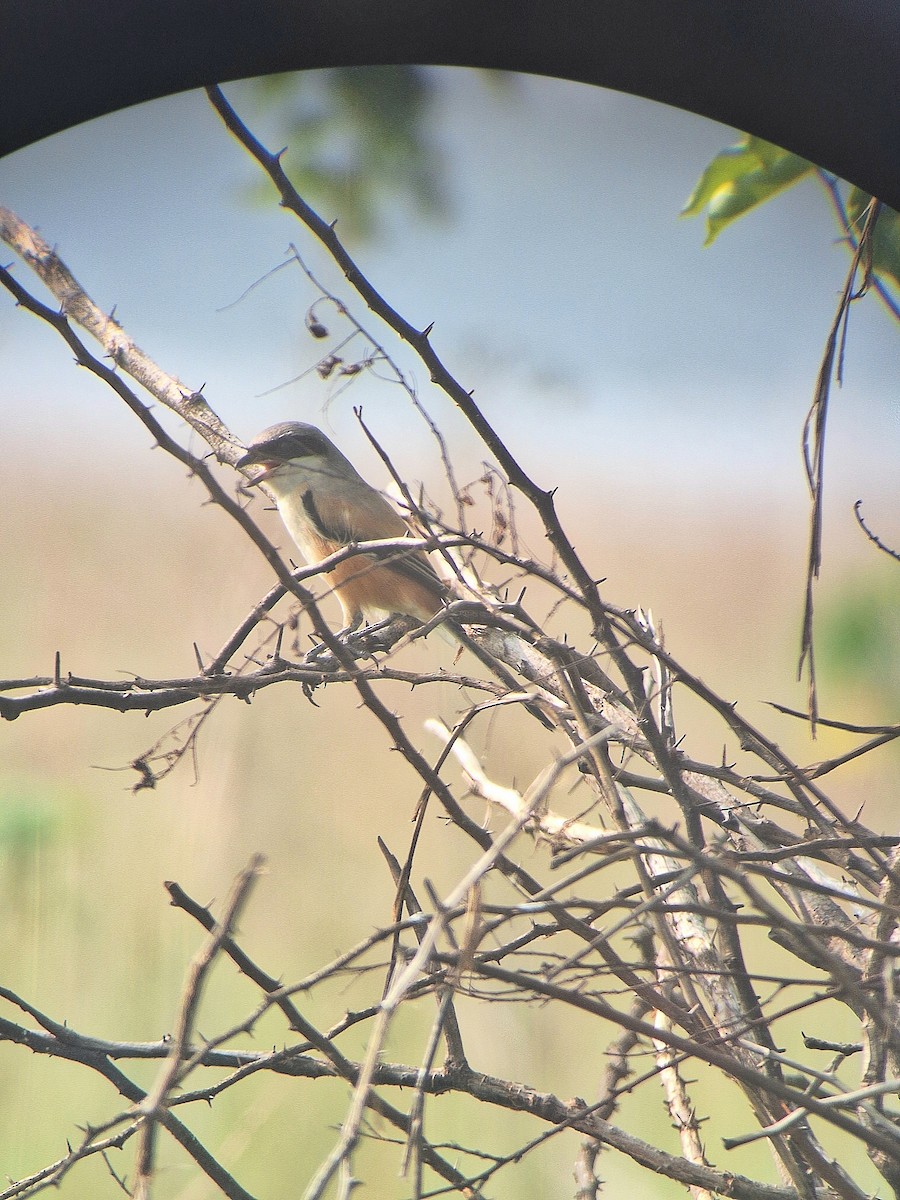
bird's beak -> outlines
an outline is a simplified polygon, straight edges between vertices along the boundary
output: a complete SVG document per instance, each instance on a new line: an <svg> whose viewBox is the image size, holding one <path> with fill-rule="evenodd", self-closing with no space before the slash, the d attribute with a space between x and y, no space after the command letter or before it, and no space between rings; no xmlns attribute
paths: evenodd
<svg viewBox="0 0 900 1200"><path fill-rule="evenodd" d="M264 469L249 482L250 486L254 486L268 479L279 466L283 465L281 461L257 457L257 451L250 450L237 460L234 467L241 469L251 466L257 466Z"/></svg>
<svg viewBox="0 0 900 1200"><path fill-rule="evenodd" d="M235 467L238 469L242 469L248 466L253 465L257 462L254 451L250 450L245 452L235 463Z"/></svg>

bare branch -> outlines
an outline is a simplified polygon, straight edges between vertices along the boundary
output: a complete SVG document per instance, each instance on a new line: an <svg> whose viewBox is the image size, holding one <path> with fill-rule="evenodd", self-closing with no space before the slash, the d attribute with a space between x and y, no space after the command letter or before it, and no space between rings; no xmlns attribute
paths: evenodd
<svg viewBox="0 0 900 1200"><path fill-rule="evenodd" d="M137 1159L137 1176L134 1193L136 1200L150 1200L156 1128L167 1108L169 1093L177 1084L185 1069L183 1062L206 977L225 940L229 939L234 924L263 865L262 856L256 856L236 880L220 921L211 931L207 940L192 962L178 1014L169 1055L153 1087L142 1102Z"/></svg>
<svg viewBox="0 0 900 1200"><path fill-rule="evenodd" d="M809 721L814 735L818 713L813 637L813 588L821 567L823 522L825 434L831 383L837 361L837 379L841 381L843 354L838 352L842 329L845 338L851 303L865 292L868 281L868 271L860 289L855 288L857 274L867 255L871 258L871 242L880 210L880 202L872 200L850 266L835 318L828 336L811 406L803 427L803 452L812 504L805 601L800 657L798 665L798 678L802 677L804 665L807 669Z"/></svg>
<svg viewBox="0 0 900 1200"><path fill-rule="evenodd" d="M155 442L195 475L271 566L274 580L208 662L188 644L188 669L180 678L103 680L72 673L64 646L45 673L0 682L0 715L8 719L66 703L145 713L193 703L189 716L130 764L148 788L197 748L197 733L226 695L247 701L274 684L295 684L315 704L317 688L348 686L408 765L406 797L415 822L403 865L381 844L396 890L383 917L364 908L357 942L288 983L259 967L233 928L259 862L240 877L219 921L173 882L168 896L209 934L176 1001L172 1038L129 1043L80 1034L8 988L0 991L15 1020L0 1019L0 1039L103 1075L125 1100L64 1155L9 1187L0 1200L21 1200L59 1182L80 1163L134 1140L136 1196L150 1196L160 1129L180 1143L213 1186L234 1200L250 1196L178 1117L268 1075L299 1091L310 1079L338 1080L348 1094L341 1134L313 1178L300 1181L310 1200L350 1196L361 1173L360 1139L379 1140L403 1158L411 1195L478 1195L512 1164L555 1138L576 1137L578 1200L597 1200L596 1157L605 1146L689 1189L700 1200L723 1194L747 1200L862 1200L864 1191L842 1164L843 1148L858 1145L900 1195L900 1121L888 1098L900 1089L900 1025L895 976L900 947L899 838L868 829L826 790L841 768L898 737L898 725L859 726L817 718L812 653L812 582L821 561L824 439L830 378L839 367L856 276L851 272L828 346L805 436L813 509L805 642L815 721L856 736L854 748L818 762L797 761L673 653L651 613L612 606L560 523L554 493L529 474L432 347L431 331L412 328L360 271L331 227L309 209L272 156L240 121L218 88L209 90L216 112L277 186L282 202L322 244L370 310L419 356L433 382L459 407L490 454L480 481L461 489L445 440L389 349L291 252L317 292L305 320L317 352L310 371L335 394L365 371L402 388L435 437L450 491L453 526L395 469L389 449L359 420L399 491L415 536L349 544L317 565L292 571L215 469L169 434L127 376L212 446L221 463L234 464L242 448L206 402L152 362L116 320L103 315L53 249L8 210L0 210L0 233L57 296L58 312L37 301L7 269L0 282L133 411ZM534 1017L555 1024L573 1013L609 1051L606 1067L575 1061L594 1103L481 1072L466 1022L485 1005L528 1006ZM432 554L448 585L448 603L424 626L404 618L336 635L319 612L340 567L372 570L422 552ZM425 1135L440 1113L429 1097L451 1093L482 1109L519 1113L533 1122L512 1149L438 1142ZM196 1014L212 963L227 957L258 990L248 1007L199 1038ZM687 1074L691 1061L746 1100L751 1125L704 1144L699 1131L708 1096ZM425 725L442 743L435 755L423 751L388 698L397 682L434 689L450 719ZM523 784L521 767L494 767L475 739L516 715L516 732L526 718L542 757ZM472 672L406 669L405 647L443 624L478 661ZM438 1013L407 1062L386 1061L387 1037L400 1010L429 997ZM619 1103L631 1092L645 1099L659 1085L679 1140L653 1146L626 1126L638 1107ZM769 1144L782 1184L737 1176L725 1169L728 1148L756 1140ZM448 881L423 878L435 819L463 845L463 862ZM522 551L512 494L528 502L551 546L549 565ZM719 725L722 749L705 762L683 720L699 708ZM284 1024L285 1040L275 1048L245 1048L262 1018ZM157 1062L148 1094L126 1077L119 1062ZM856 1022L855 1041L832 1042L835 1006ZM863 1078L842 1079L848 1047L864 1050ZM797 1013L817 1026L798 1051L789 1044ZM483 799L499 830L484 828L466 806ZM358 989L352 1010L328 1008L349 981ZM312 632L308 647L298 633L300 617L277 606L293 598ZM875 217L870 213L854 264L862 271ZM804 1060L819 1045L836 1055L826 1070ZM90 352L75 326L98 340L112 365ZM561 631L589 627L587 649ZM841 1148L827 1154L817 1137L821 1127ZM778 948L771 956L759 940L761 929ZM331 336L331 307L342 324ZM129 1186L109 1165L116 1188Z"/></svg>
<svg viewBox="0 0 900 1200"><path fill-rule="evenodd" d="M885 544L868 526L862 515L862 500L857 500L854 505L854 512L857 522L867 537L877 548L885 553L890 557L896 560L900 561L900 551L893 549Z"/></svg>

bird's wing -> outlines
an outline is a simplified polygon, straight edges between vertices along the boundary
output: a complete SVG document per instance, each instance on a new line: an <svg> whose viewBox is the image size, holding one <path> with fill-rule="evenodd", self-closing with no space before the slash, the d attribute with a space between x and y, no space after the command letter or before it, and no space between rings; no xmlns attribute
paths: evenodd
<svg viewBox="0 0 900 1200"><path fill-rule="evenodd" d="M352 524L346 507L327 498L317 504L311 490L306 490L302 498L303 506L310 523L323 539L338 546L344 546L354 542L411 536L411 532L405 521L373 488L365 505L354 505ZM385 568L399 573L441 595L447 590L423 551L416 550L402 556L400 551L396 551L397 557L386 557L379 563Z"/></svg>

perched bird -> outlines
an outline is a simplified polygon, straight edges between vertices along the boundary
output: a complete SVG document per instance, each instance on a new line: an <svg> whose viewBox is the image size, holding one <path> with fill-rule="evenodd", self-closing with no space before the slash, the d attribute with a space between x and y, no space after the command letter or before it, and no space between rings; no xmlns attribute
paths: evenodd
<svg viewBox="0 0 900 1200"><path fill-rule="evenodd" d="M302 422L283 422L261 431L235 465L239 468L258 466L263 468L252 483L265 483L274 496L284 524L309 565L314 565L352 543L400 538L410 534L407 525L379 491L369 485L321 429ZM354 555L330 569L329 574L342 607L345 625L351 629L396 613L427 621L442 609L448 591L421 550L399 551L382 557L369 554Z"/></svg>
<svg viewBox="0 0 900 1200"><path fill-rule="evenodd" d="M284 524L309 565L316 564L353 543L403 538L411 533L405 522L378 490L370 486L324 433L313 425L297 422L282 422L259 433L235 465L239 468L261 466L252 483L265 483L274 496ZM441 611L450 595L422 550L397 550L383 557L372 554L354 554L328 570L349 630L394 614L409 615L424 623ZM459 622L448 616L440 627L443 632L466 647L511 692L522 692L519 682L489 651L482 649ZM525 700L525 707L548 729L554 729L537 698Z"/></svg>

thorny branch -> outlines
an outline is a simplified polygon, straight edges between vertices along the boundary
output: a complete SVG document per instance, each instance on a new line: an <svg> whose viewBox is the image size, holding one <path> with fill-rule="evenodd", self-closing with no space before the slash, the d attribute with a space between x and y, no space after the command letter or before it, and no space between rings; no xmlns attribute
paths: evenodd
<svg viewBox="0 0 900 1200"><path fill-rule="evenodd" d="M491 457L483 481L492 534L481 537L470 528L471 488L459 488L445 441L387 349L308 269L295 247L291 257L318 292L306 326L319 341L331 336L316 304L329 305L350 330L326 347L314 370L348 385L373 364L385 364L436 437L453 497L453 522L416 497L368 429L419 536L363 546L374 557L429 550L455 598L424 630L402 620L337 638L320 613L331 569L361 549L353 545L315 568L290 569L210 463L184 449L125 377L190 426L227 467L242 448L205 399L156 366L114 319L100 311L53 249L13 214L0 208L0 235L57 297L59 311L43 305L4 267L0 279L17 303L56 330L82 364L124 401L164 450L189 469L271 565L276 580L211 660L179 679L106 681L63 671L59 654L50 674L0 682L0 715L7 720L68 703L144 713L199 702L184 731L134 760L140 786L155 786L196 743L197 729L226 695L249 701L261 689L294 682L313 700L317 689L350 685L410 766L419 797L417 829L404 867L387 855L398 898L393 915L356 945L289 984L262 969L239 943L233 924L257 865L240 877L219 921L174 882L167 885L172 902L210 932L177 1004L175 1033L161 1042L129 1043L81 1035L4 987L0 999L35 1024L0 1017L0 1040L85 1067L111 1081L126 1104L54 1162L0 1191L0 1200L27 1197L58 1183L84 1160L137 1143L134 1195L149 1196L162 1130L178 1142L222 1195L249 1200L249 1193L185 1125L180 1115L267 1073L301 1081L337 1079L348 1089L348 1113L332 1150L309 1178L308 1197L350 1196L371 1114L393 1130L404 1151L413 1198L448 1192L479 1198L513 1163L574 1132L577 1200L598 1196L597 1157L608 1148L704 1197L720 1194L748 1200L862 1200L868 1189L820 1141L822 1129L863 1150L896 1196L900 1193L900 1023L895 981L900 953L900 842L847 817L819 781L897 738L898 726L858 727L822 720L861 742L826 761L800 764L675 657L648 616L610 606L561 525L551 488L536 483L436 353L428 330L416 330L377 292L328 225L300 197L280 166L214 87L208 95L225 124L274 182L283 205L321 242L369 310L420 357L432 381L465 415ZM571 1099L478 1070L465 1037L473 1006L539 1006L549 1026L577 1013L610 1048L606 1073L586 1057L580 1077L595 1100ZM488 713L497 720L514 706L537 718L548 765L527 788L492 778L467 738ZM428 1136L429 1098L450 1093L478 1106L516 1111L533 1123L514 1154L441 1143ZM861 234L809 417L807 459L814 505L805 645L815 718L811 585L821 557L821 483L828 386L875 209ZM384 681L464 689L470 704L453 727L428 722L444 751L433 760L379 693ZM428 878L413 891L420 833L430 798L481 853L444 897ZM194 1033L204 979L217 959L228 959L261 996L241 1019L202 1039ZM447 619L466 627L483 670L412 672L402 664L404 647ZM717 1105L689 1076L697 1062L746 1103L752 1129L729 1131L721 1146L699 1136L701 1123ZM438 1010L416 1063L387 1062L384 1042L398 1011L430 995ZM718 720L734 761L705 762L690 755L678 703L686 692ZM863 1078L844 1078L849 1051L823 1071L808 1054L835 1045L829 1034L838 1007L856 1024ZM635 1093L645 1105L654 1085L677 1132L668 1146L653 1145L631 1129ZM307 1015L311 999L328 1004L327 985L348 979L366 992L366 1003L321 1029ZM512 488L533 508L554 554L549 565L524 554L516 533ZM776 1181L731 1172L728 1150L754 1139L768 1142ZM285 1043L269 1051L243 1043L267 1013L285 1021ZM163 1064L146 1094L115 1064L151 1060ZM587 617L594 644L579 650L558 629L568 616ZM816 1029L792 1055L780 1045L798 1012ZM500 818L498 834L473 819L462 801L475 796ZM522 602L526 582L549 594L549 620ZM314 644L286 649L285 628L308 620ZM361 1062L341 1044L352 1029L368 1034ZM113 366L91 353L75 326L97 339ZM575 812L559 809L562 783L572 784ZM354 364L343 356L359 342L367 348ZM441 1036L448 1043L445 1063L434 1066ZM521 864L530 837L534 874ZM293 601L300 615L279 615Z"/></svg>
<svg viewBox="0 0 900 1200"><path fill-rule="evenodd" d="M207 941L193 960L185 986L168 1055L153 1087L142 1102L136 1161L136 1180L134 1194L137 1200L150 1200L154 1162L154 1144L157 1127L170 1105L172 1092L178 1085L180 1076L190 1069L191 1058L185 1067L186 1049L193 1036L193 1029L202 991L211 966L223 944L229 938L250 890L262 866L262 856L256 856L245 871L238 877L220 922L210 931Z"/></svg>

